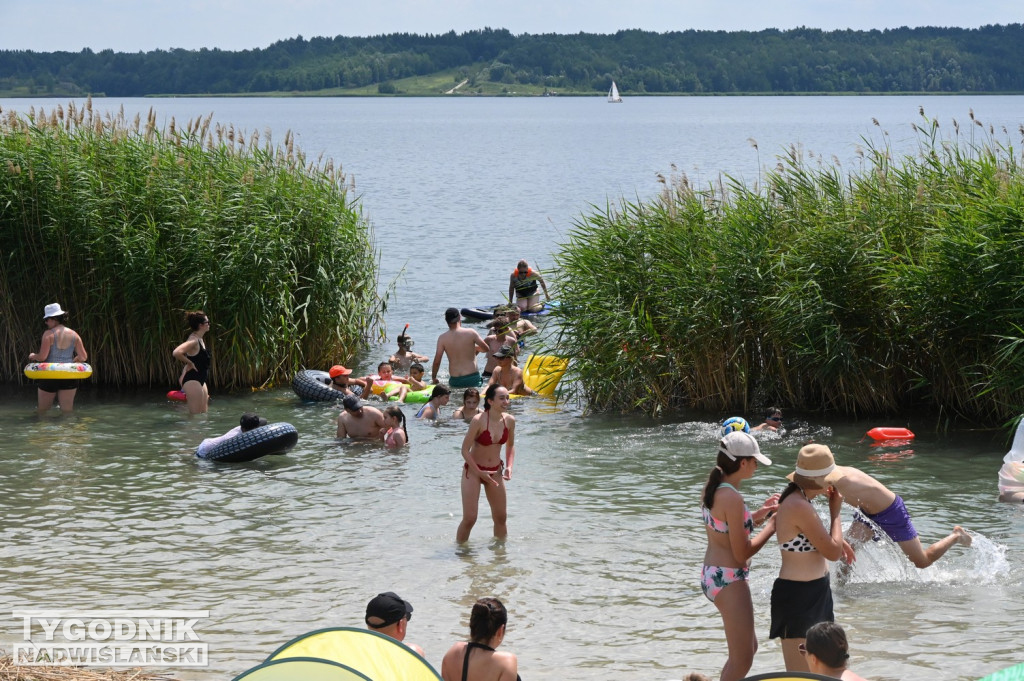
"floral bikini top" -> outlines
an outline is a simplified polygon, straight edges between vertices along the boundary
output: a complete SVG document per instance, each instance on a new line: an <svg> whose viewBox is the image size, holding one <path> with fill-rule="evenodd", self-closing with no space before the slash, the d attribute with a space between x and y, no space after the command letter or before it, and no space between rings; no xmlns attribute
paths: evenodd
<svg viewBox="0 0 1024 681"><path fill-rule="evenodd" d="M728 533L729 530L727 521L720 520L712 516L710 510L706 507L702 506L702 511L703 519L707 527L714 532L721 533ZM749 536L754 531L754 524L752 515L744 503L744 519L743 526ZM727 487L738 492L738 490L728 483L721 483L719 487Z"/></svg>

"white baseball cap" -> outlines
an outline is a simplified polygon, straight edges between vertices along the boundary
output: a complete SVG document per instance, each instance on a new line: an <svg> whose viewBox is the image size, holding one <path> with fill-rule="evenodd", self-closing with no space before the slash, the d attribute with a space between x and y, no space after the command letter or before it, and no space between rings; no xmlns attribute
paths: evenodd
<svg viewBox="0 0 1024 681"><path fill-rule="evenodd" d="M731 460L735 461L739 458L748 457L753 457L759 462L765 465L771 465L772 461L767 457L761 453L757 440L749 434L741 431L734 431L723 437L720 442L719 453L723 453Z"/></svg>

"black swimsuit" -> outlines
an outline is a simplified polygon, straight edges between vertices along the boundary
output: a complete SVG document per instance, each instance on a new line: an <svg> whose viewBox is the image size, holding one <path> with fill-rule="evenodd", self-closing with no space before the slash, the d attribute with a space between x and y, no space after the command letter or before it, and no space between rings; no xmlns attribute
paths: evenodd
<svg viewBox="0 0 1024 681"><path fill-rule="evenodd" d="M468 677L468 665L470 652L474 648L478 648L492 652L495 652L495 649L486 645L473 642L467 642L462 675L462 681L467 681ZM521 677L517 674L517 681L521 681Z"/></svg>
<svg viewBox="0 0 1024 681"><path fill-rule="evenodd" d="M182 381L182 385L190 381L197 381L202 385L206 384L208 377L208 372L211 361L209 353L202 341L198 341L200 348L196 355L185 355L193 364L197 368L187 371Z"/></svg>

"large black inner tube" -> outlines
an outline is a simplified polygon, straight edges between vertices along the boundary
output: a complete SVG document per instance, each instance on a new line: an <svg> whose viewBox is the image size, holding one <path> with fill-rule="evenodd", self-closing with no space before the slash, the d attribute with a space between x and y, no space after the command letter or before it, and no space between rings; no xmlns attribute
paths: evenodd
<svg viewBox="0 0 1024 681"><path fill-rule="evenodd" d="M219 443L212 448L201 458L221 462L241 462L250 461L263 456L284 453L290 449L297 443L298 435L297 430L289 423L281 422L255 428Z"/></svg>
<svg viewBox="0 0 1024 681"><path fill-rule="evenodd" d="M293 391L303 400L310 401L328 402L343 399L346 394L331 387L331 380L328 372L316 370L301 370L293 377L292 384ZM360 395L362 391L362 386L351 386L352 393Z"/></svg>

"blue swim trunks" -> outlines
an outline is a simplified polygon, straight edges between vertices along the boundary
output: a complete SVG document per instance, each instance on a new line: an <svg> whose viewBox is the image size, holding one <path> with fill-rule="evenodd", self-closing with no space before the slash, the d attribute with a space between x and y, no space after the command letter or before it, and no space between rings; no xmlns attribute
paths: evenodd
<svg viewBox="0 0 1024 681"><path fill-rule="evenodd" d="M854 520L867 524L862 518L866 517L873 521L881 530L895 542L909 541L919 536L901 497L896 495L892 504L884 510L876 514L865 513L859 510L854 512Z"/></svg>

